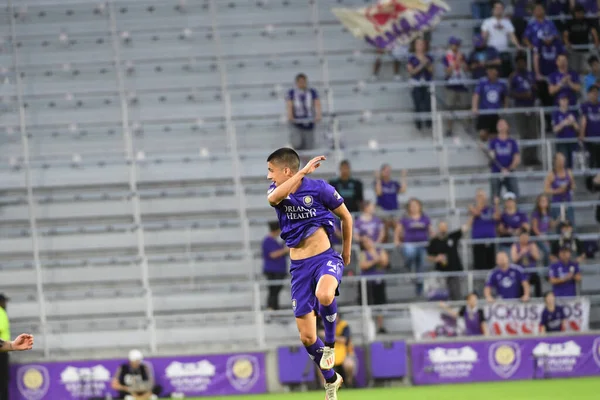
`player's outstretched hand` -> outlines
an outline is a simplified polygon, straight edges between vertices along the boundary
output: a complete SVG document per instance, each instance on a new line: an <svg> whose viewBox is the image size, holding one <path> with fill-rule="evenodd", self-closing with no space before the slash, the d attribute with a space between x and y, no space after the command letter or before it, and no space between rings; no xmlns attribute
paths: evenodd
<svg viewBox="0 0 600 400"><path fill-rule="evenodd" d="M320 155L322 156L313 157L315 158L311 159L301 171L306 175L310 174L316 170L320 165L322 161L326 160L326 156Z"/></svg>
<svg viewBox="0 0 600 400"><path fill-rule="evenodd" d="M32 349L34 341L33 336L29 334L20 334L12 343L12 349L16 351L21 351L28 350Z"/></svg>

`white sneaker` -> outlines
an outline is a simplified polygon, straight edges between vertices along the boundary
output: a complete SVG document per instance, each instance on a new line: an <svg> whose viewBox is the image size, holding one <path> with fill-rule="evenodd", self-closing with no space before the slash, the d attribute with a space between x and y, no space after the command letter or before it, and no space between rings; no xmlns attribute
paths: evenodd
<svg viewBox="0 0 600 400"><path fill-rule="evenodd" d="M335 353L334 348L328 347L326 346L322 348L322 354L323 354L319 365L320 369L325 370L330 370L334 367L335 361Z"/></svg>
<svg viewBox="0 0 600 400"><path fill-rule="evenodd" d="M325 400L337 400L337 393L341 386L343 382L343 381L342 377L338 374L336 372L336 378L335 382L331 383L325 383L325 389L326 393Z"/></svg>

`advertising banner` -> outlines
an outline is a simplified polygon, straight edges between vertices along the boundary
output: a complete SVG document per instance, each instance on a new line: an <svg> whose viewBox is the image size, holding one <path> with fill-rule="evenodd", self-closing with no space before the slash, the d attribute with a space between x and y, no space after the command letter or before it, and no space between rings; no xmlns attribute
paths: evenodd
<svg viewBox="0 0 600 400"><path fill-rule="evenodd" d="M266 393L265 358L264 353L248 353L246 354L191 356L160 358L148 358L143 361L153 372L156 383L162 387L164 393L180 392L187 397ZM114 398L116 394L110 387L111 378L120 365L127 361L115 360L96 360L92 361L81 361L27 364L11 366L12 385L11 400L40 400L50 398L64 400L86 399L95 397L104 398L109 392Z"/></svg>

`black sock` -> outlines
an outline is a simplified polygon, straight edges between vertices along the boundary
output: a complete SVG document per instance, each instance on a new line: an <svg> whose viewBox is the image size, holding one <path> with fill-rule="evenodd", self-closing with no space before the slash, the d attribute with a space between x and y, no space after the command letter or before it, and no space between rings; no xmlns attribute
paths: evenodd
<svg viewBox="0 0 600 400"><path fill-rule="evenodd" d="M327 347L334 348L335 342L330 343L324 342L324 345Z"/></svg>
<svg viewBox="0 0 600 400"><path fill-rule="evenodd" d="M331 378L327 379L326 380L327 383L334 383L337 379L337 374L334 374Z"/></svg>

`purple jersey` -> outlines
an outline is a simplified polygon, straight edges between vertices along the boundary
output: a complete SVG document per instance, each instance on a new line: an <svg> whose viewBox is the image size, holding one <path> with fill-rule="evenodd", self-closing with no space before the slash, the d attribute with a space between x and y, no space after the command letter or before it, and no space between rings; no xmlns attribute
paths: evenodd
<svg viewBox="0 0 600 400"><path fill-rule="evenodd" d="M318 93L314 88L310 88L303 90L297 88L293 88L288 91L286 98L286 100L292 102L292 109L294 120L306 120L303 122L294 122L299 128L311 129L315 126L313 121L315 116L314 101L319 98Z"/></svg>
<svg viewBox="0 0 600 400"><path fill-rule="evenodd" d="M571 272L575 275L579 273L580 271L578 263L574 261L570 261L569 263L563 263L560 261L549 266L549 277L554 278L563 278L570 274ZM576 282L573 280L569 280L569 281L553 285L553 292L556 297L573 297L577 295L576 290Z"/></svg>
<svg viewBox="0 0 600 400"><path fill-rule="evenodd" d="M536 210L532 212L531 217L532 222L537 219L538 229L540 233L548 233L550 230L550 226L551 218L549 214L548 213L544 214L542 214L538 211Z"/></svg>
<svg viewBox="0 0 600 400"><path fill-rule="evenodd" d="M479 216L477 216L473 219L472 230L472 238L475 239L496 238L496 228L497 222L494 218L494 208L489 206L483 208Z"/></svg>
<svg viewBox="0 0 600 400"><path fill-rule="evenodd" d="M415 218L409 216L405 216L400 219L400 224L402 225L404 234L403 241L406 243L425 242L429 240L429 230L431 222L428 216L423 213L419 218L415 219Z"/></svg>
<svg viewBox="0 0 600 400"><path fill-rule="evenodd" d="M497 296L503 299L516 299L521 297L522 287L522 282L527 280L521 267L517 265L511 264L507 270L503 270L497 267L492 270L488 275L485 286L487 287L494 288Z"/></svg>
<svg viewBox="0 0 600 400"><path fill-rule="evenodd" d="M385 273L382 269L378 268L377 264L374 264L373 266L368 269L365 270L361 269L361 275L377 275ZM364 251L362 251L360 256L365 258L367 262L368 261L372 261L373 257L370 252ZM377 254L384 250L382 249L376 249Z"/></svg>
<svg viewBox="0 0 600 400"><path fill-rule="evenodd" d="M410 76L412 80L418 80L431 81L432 77L432 73L426 68L428 67L424 67L416 74ZM412 65L413 67L417 67L421 62L415 55L411 55L408 60L408 64ZM428 59L429 63L433 64L433 58L427 53L426 58Z"/></svg>
<svg viewBox="0 0 600 400"><path fill-rule="evenodd" d="M381 219L375 216L373 216L367 219L360 215L354 222L354 229L358 234L360 236L365 236L369 237L372 241L377 242L381 233L384 229L384 225Z"/></svg>
<svg viewBox="0 0 600 400"><path fill-rule="evenodd" d="M397 210L399 208L398 201L398 192L400 191L401 187L400 183L396 181L392 180L386 181L381 180L382 194L379 196L377 196L377 205L383 209L389 211Z"/></svg>
<svg viewBox="0 0 600 400"><path fill-rule="evenodd" d="M560 71L556 71L549 75L548 78L549 83L553 85L557 85L563 78L565 75L569 74L573 83L580 83L579 74L572 70L570 70L566 73L561 73ZM570 107L576 105L577 101L577 95L579 94L572 89L565 83L559 90L555 95L555 102L558 106L558 100L562 94L568 95Z"/></svg>
<svg viewBox="0 0 600 400"><path fill-rule="evenodd" d="M547 332L560 332L562 329L562 323L565 318L564 309L560 306L556 305L553 311L551 311L546 307L543 309L541 317L540 326L544 326Z"/></svg>
<svg viewBox="0 0 600 400"><path fill-rule="evenodd" d="M534 49L535 53L539 56L539 68L540 74L546 77L557 71L556 58L561 54L565 54L565 49L560 39L556 38L549 45L544 41L539 41L536 45Z"/></svg>
<svg viewBox="0 0 600 400"><path fill-rule="evenodd" d="M477 67L471 69L471 75L472 79L479 79L483 78L486 74L486 68L484 64L488 62L496 59L500 59L498 51L494 47L489 46L482 48L475 48L469 55L468 60L468 64L470 65L476 62L482 64Z"/></svg>
<svg viewBox="0 0 600 400"><path fill-rule="evenodd" d="M542 39L543 33L548 28L554 35L558 37L559 35L558 31L555 25L551 20L545 19L541 22L535 19L529 21L523 36L528 39L530 43L534 46L536 46L538 41Z"/></svg>
<svg viewBox="0 0 600 400"><path fill-rule="evenodd" d="M568 173L565 174L565 176L558 176L555 172L553 179L551 183L551 189L557 189L563 186L567 186L567 191L560 194L553 194L551 199L552 203L570 202L572 198L572 193L571 195L572 188L572 184L571 179Z"/></svg>
<svg viewBox="0 0 600 400"><path fill-rule="evenodd" d="M467 306L463 306L459 312L459 316L463 318L465 323L465 336L478 336L483 334L481 327L481 323L485 322L485 317L482 309L472 309Z"/></svg>
<svg viewBox="0 0 600 400"><path fill-rule="evenodd" d="M511 138L507 138L505 141L497 137L491 140L490 139L488 146L490 151L494 151L494 158L496 162L491 162L491 172L496 173L500 172L502 168L509 168L513 161L515 155L519 154L519 150L517 142Z"/></svg>
<svg viewBox="0 0 600 400"><path fill-rule="evenodd" d="M527 99L514 99L514 105L517 107L532 107L535 102L535 94L533 93L534 89L535 79L533 72L529 71L517 71L511 77L509 83L511 89L511 93L520 94L529 94L531 98Z"/></svg>
<svg viewBox="0 0 600 400"><path fill-rule="evenodd" d="M521 228L523 224L529 222L526 214L517 210L515 213L511 214L504 212L501 215L501 221L504 226L511 229L515 230Z"/></svg>
<svg viewBox="0 0 600 400"><path fill-rule="evenodd" d="M533 258L530 245L524 255L521 256L515 263L520 266L524 269L524 273L528 276L527 269L535 268L538 262ZM518 255L522 251L522 247L520 243L516 243L515 245Z"/></svg>
<svg viewBox="0 0 600 400"><path fill-rule="evenodd" d="M571 115L572 115L575 120L577 120L577 112L569 110L565 112L560 110L556 110L552 112L552 125L555 126L559 125L561 123ZM557 138L575 138L579 135L572 125L569 125L564 127L555 134Z"/></svg>
<svg viewBox="0 0 600 400"><path fill-rule="evenodd" d="M589 102L584 102L586 103L581 104L581 114L586 117L586 126L585 137L600 137L600 102L593 103Z"/></svg>
<svg viewBox="0 0 600 400"><path fill-rule="evenodd" d="M262 245L263 269L264 273L286 273L287 270L286 255L276 258L271 258L269 255L271 252L283 249L284 245L271 236L268 236L264 238Z"/></svg>
<svg viewBox="0 0 600 400"><path fill-rule="evenodd" d="M295 193L291 193L288 197L275 206L281 230L281 237L289 248L297 247L300 242L310 236L322 226L330 237L334 231L335 217L330 210L334 210L343 204L344 200L331 185L322 180L315 180L305 177ZM270 186L269 193L275 189L275 183Z"/></svg>
<svg viewBox="0 0 600 400"><path fill-rule="evenodd" d="M507 85L497 80L495 81L491 81L487 78L482 78L479 82L474 92L479 95L479 106L480 110L495 110L503 108L504 104L504 100L507 94Z"/></svg>

